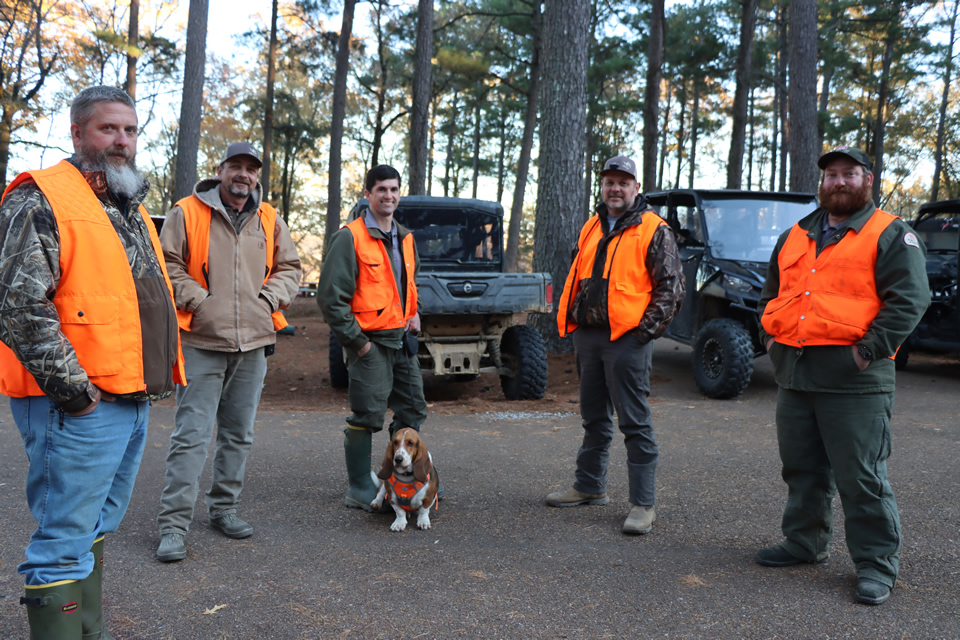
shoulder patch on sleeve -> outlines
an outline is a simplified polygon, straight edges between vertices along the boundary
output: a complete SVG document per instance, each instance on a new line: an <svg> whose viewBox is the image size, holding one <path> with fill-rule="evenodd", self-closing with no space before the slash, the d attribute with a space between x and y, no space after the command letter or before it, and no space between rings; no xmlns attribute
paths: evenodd
<svg viewBox="0 0 960 640"><path fill-rule="evenodd" d="M918 239L916 235L912 232L908 231L903 235L903 240L906 245L918 248L920 247Z"/></svg>

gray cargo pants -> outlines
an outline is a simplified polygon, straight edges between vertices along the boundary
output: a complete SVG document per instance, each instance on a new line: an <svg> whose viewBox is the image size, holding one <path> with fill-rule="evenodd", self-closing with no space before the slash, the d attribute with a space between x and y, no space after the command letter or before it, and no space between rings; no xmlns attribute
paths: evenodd
<svg viewBox="0 0 960 640"><path fill-rule="evenodd" d="M161 535L167 533L185 533L189 530L199 491L199 483L215 424L217 428L216 445L212 471L212 485L206 496L207 507L211 518L236 511L243 485L246 459L253 442L254 422L267 368L266 356L263 348L245 352L219 352L183 346L184 362L188 384L177 388L177 407L174 429L166 462L165 480L161 500L161 511L157 519Z"/></svg>
<svg viewBox="0 0 960 640"><path fill-rule="evenodd" d="M614 435L613 411L615 410L627 450L627 462L629 478L629 503L637 505L654 506L658 449L653 432L647 400L650 390L649 378L652 366L653 342L644 343L631 332L612 342L609 337L609 330L580 327L573 334L580 379L580 403L584 438L577 455L577 468L573 488L581 492L594 494L605 493L610 448Z"/></svg>

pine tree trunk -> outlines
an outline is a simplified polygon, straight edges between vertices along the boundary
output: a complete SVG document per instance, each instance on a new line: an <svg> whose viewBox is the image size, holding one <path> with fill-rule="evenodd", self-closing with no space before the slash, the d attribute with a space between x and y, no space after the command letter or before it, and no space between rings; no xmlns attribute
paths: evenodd
<svg viewBox="0 0 960 640"><path fill-rule="evenodd" d="M735 70L736 87L732 113L732 125L731 142L727 167L727 189L740 189L742 181L744 149L746 134L748 97L752 87L752 70L753 48L758 0L743 0L741 23L740 42Z"/></svg>
<svg viewBox="0 0 960 640"><path fill-rule="evenodd" d="M139 56L135 52L135 47L138 47L139 33L139 0L130 0L130 12L128 28L128 37L127 42L128 46L127 59L126 80L124 86L124 90L135 102L137 80L136 67Z"/></svg>
<svg viewBox="0 0 960 640"><path fill-rule="evenodd" d="M642 188L645 193L659 187L661 181L657 179L657 166L658 120L661 83L665 18L665 0L652 0L649 46L644 104L643 149L643 165Z"/></svg>
<svg viewBox="0 0 960 640"><path fill-rule="evenodd" d="M894 46L894 38L889 36L884 39L884 52L882 63L881 77L877 107L877 113L874 131L874 164L873 201L879 205L881 204L881 184L884 166L884 151L886 116L886 107L889 94L889 82Z"/></svg>
<svg viewBox="0 0 960 640"><path fill-rule="evenodd" d="M264 111L263 134L262 167L260 180L263 190L263 199L270 201L271 183L272 151L272 143L274 112L274 90L276 71L278 0L272 0L271 30L269 44L265 111Z"/></svg>
<svg viewBox="0 0 960 640"><path fill-rule="evenodd" d="M588 48L591 25L591 4L580 0L553 0L547 3L543 16L543 80L541 96L540 170L534 236L533 270L552 274L555 310L569 269L571 252L576 244L582 213L578 210L582 202L587 94ZM561 340L557 334L555 314L538 314L534 320L545 340L548 351L556 353L571 350L570 340Z"/></svg>
<svg viewBox="0 0 960 640"><path fill-rule="evenodd" d="M791 0L789 10L790 78L788 87L790 148L790 191L816 192L819 178L816 161L820 154L817 117L817 4L809 0Z"/></svg>
<svg viewBox="0 0 960 640"><path fill-rule="evenodd" d="M187 38L184 66L184 77L180 118L174 193L174 201L190 196L197 181L197 160L201 128L205 59L205 48L208 13L208 0L190 0L188 19Z"/></svg>
<svg viewBox="0 0 960 640"><path fill-rule="evenodd" d="M410 195L424 195L426 191L428 148L428 134L429 108L431 96L433 41L433 27L434 15L433 0L419 0L417 30L414 60L414 67L410 121L408 188Z"/></svg>
<svg viewBox="0 0 960 640"><path fill-rule="evenodd" d="M331 133L328 175L328 202L325 226L324 253L331 237L340 227L341 208L342 142L343 137L346 101L346 89L352 28L356 0L344 0L342 23L337 49L331 120Z"/></svg>
<svg viewBox="0 0 960 640"><path fill-rule="evenodd" d="M512 272L518 271L520 230L522 225L524 197L532 153L534 135L537 125L537 118L540 98L542 31L542 19L539 2L534 2L531 19L532 39L532 50L529 71L529 84L523 132L510 214L510 224L505 255L505 270Z"/></svg>
<svg viewBox="0 0 960 640"><path fill-rule="evenodd" d="M951 19L950 38L943 73L943 90L938 119L937 135L934 160L935 165L930 198L931 202L938 200L941 175L942 171L945 140L945 126L946 114L949 102L949 95L953 64L953 54L956 35L956 25L960 0L955 0Z"/></svg>

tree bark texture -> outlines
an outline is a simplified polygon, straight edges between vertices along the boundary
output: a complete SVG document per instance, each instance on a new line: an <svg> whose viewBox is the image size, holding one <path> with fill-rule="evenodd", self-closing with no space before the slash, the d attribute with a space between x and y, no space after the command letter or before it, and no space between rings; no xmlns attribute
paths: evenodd
<svg viewBox="0 0 960 640"><path fill-rule="evenodd" d="M531 19L532 33L532 49L529 67L529 81L523 131L510 215L510 220L505 257L505 270L513 272L518 271L520 230L522 225L524 198L532 152L535 131L537 124L540 95L542 39L542 19L539 2L534 2Z"/></svg>
<svg viewBox="0 0 960 640"><path fill-rule="evenodd" d="M347 79L349 68L350 43L356 0L345 0L336 59L333 104L331 119L331 135L328 174L328 205L325 225L324 254L330 238L340 227L341 208L342 142L344 131Z"/></svg>
<svg viewBox="0 0 960 640"><path fill-rule="evenodd" d="M748 97L752 87L752 65L758 3L759 0L742 0L740 40L735 70L736 88L732 111L732 130L727 169L727 189L740 189L742 184L743 161L746 136Z"/></svg>
<svg viewBox="0 0 960 640"><path fill-rule="evenodd" d="M130 0L130 11L128 29L128 41L126 79L124 86L124 90L135 102L136 98L136 90L137 78L136 67L139 56L137 52L138 43L139 0Z"/></svg>
<svg viewBox="0 0 960 640"><path fill-rule="evenodd" d="M265 200L270 200L271 186L272 152L272 144L274 117L274 93L276 73L277 31L278 9L278 0L273 0L272 7L271 28L268 55L266 98L263 126L263 139L261 181Z"/></svg>
<svg viewBox="0 0 960 640"><path fill-rule="evenodd" d="M790 166L790 190L800 192L816 192L819 178L816 162L820 154L817 115L817 8L815 0L791 0L789 6L789 24L790 76L788 90Z"/></svg>
<svg viewBox="0 0 960 640"><path fill-rule="evenodd" d="M197 160L201 128L205 63L205 49L208 13L208 0L190 0L188 17L187 38L184 65L184 82L180 115L177 158L174 187L174 201L190 196L197 181Z"/></svg>
<svg viewBox="0 0 960 640"><path fill-rule="evenodd" d="M552 0L545 5L543 17L543 79L541 94L540 170L534 236L533 270L552 274L555 310L570 266L571 253L576 243L583 214L579 210L582 202L587 94L588 48L591 12L590 3L579 0ZM535 321L543 336L549 352L569 351L572 346L568 340L562 341L557 334L555 313L538 315Z"/></svg>
<svg viewBox="0 0 960 640"><path fill-rule="evenodd" d="M652 0L650 35L644 104L642 189L646 192L658 188L657 171L658 118L662 71L663 49L665 22L665 0Z"/></svg>
<svg viewBox="0 0 960 640"><path fill-rule="evenodd" d="M938 200L941 175L942 171L945 142L945 124L949 98L953 65L953 54L956 35L956 25L960 0L955 0L952 11L949 44L943 72L943 89L938 118L937 135L934 160L935 165L930 198L931 202Z"/></svg>
<svg viewBox="0 0 960 640"><path fill-rule="evenodd" d="M431 95L434 15L433 0L419 0L417 30L414 60L414 68L410 125L408 188L410 195L424 195L426 191L428 148L428 127L429 107Z"/></svg>

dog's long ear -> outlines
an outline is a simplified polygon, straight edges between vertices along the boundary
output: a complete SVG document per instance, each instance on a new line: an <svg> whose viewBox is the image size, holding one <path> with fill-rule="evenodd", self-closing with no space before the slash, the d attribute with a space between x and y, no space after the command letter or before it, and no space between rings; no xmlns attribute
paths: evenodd
<svg viewBox="0 0 960 640"><path fill-rule="evenodd" d="M377 477L383 480L390 478L394 473L394 463L395 445L393 440L391 439L388 443L383 461L382 462L380 471L377 473Z"/></svg>
<svg viewBox="0 0 960 640"><path fill-rule="evenodd" d="M426 444L421 438L418 443L417 453L413 461L413 470L415 479L421 482L427 482L428 474L430 471L430 459Z"/></svg>

